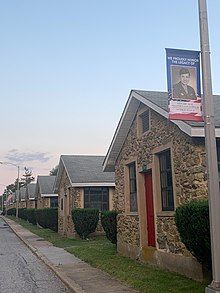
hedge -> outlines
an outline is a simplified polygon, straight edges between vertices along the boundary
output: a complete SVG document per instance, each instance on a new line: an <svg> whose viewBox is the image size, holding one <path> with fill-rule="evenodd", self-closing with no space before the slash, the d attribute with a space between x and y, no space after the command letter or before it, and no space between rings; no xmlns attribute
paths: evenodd
<svg viewBox="0 0 220 293"><path fill-rule="evenodd" d="M104 230L106 234L106 236L113 244L117 244L117 211L104 211L102 212L101 213L101 223Z"/></svg>
<svg viewBox="0 0 220 293"><path fill-rule="evenodd" d="M25 208L20 208L18 211L18 217L24 220L27 220L27 209Z"/></svg>
<svg viewBox="0 0 220 293"><path fill-rule="evenodd" d="M99 219L99 209L85 208L83 209L73 209L72 212L72 218L74 225L75 229L77 233L82 239L86 239L87 238L89 234L93 233L96 230Z"/></svg>
<svg viewBox="0 0 220 293"><path fill-rule="evenodd" d="M36 218L36 211L33 207L32 209L27 209L26 212L27 220L28 222L33 224L34 225L38 224L37 223Z"/></svg>
<svg viewBox="0 0 220 293"><path fill-rule="evenodd" d="M7 215L17 216L16 215L16 208L12 208L6 211L5 209L5 215L7 211Z"/></svg>
<svg viewBox="0 0 220 293"><path fill-rule="evenodd" d="M55 208L49 208L37 209L35 210L36 220L39 225L44 228L48 228L52 230L57 232L58 230L58 209L57 207Z"/></svg>
<svg viewBox="0 0 220 293"><path fill-rule="evenodd" d="M208 201L195 201L183 205L177 208L175 214L175 220L178 231L180 235L181 240L185 245L188 250L197 258L197 260L209 269L211 269L211 254L210 233L209 216L209 212Z"/></svg>

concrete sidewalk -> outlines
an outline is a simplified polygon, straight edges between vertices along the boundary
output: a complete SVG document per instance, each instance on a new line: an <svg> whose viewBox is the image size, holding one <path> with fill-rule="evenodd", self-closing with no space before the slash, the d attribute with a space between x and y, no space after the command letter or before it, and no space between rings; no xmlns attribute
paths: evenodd
<svg viewBox="0 0 220 293"><path fill-rule="evenodd" d="M2 216L2 217L10 227L16 234L38 257L40 259L49 267L53 270L56 275L74 292L79 293L112 293L139 292L123 284L117 280L111 277L107 274L98 269L92 267L86 263L77 258L73 255L65 251L64 249L53 246L50 242L44 240L38 236L32 233L15 222L9 219Z"/></svg>

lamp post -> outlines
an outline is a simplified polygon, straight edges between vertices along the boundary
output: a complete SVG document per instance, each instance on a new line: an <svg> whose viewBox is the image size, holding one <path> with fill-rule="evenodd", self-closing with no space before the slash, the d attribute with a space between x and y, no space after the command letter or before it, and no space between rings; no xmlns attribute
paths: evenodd
<svg viewBox="0 0 220 293"><path fill-rule="evenodd" d="M17 188L16 203L16 218L18 218L18 209L19 193L19 172L20 168L19 165L17 165L13 163L9 162L1 162L0 160L0 164L7 165L12 165L16 167L17 169Z"/></svg>
<svg viewBox="0 0 220 293"><path fill-rule="evenodd" d="M220 205L220 200L218 176L217 164L216 143L215 133L214 112L212 89L210 57L209 39L208 32L207 9L206 0L198 0L199 8L200 36L202 64L203 97L204 116L205 128L205 134L206 156L207 165L208 183L208 192L209 210L210 226L212 261L212 271L213 279L211 284L205 289L206 293L216 292L220 292L220 219L220 215L219 211Z"/></svg>
<svg viewBox="0 0 220 293"><path fill-rule="evenodd" d="M4 206L4 197L2 193L2 212L3 214Z"/></svg>

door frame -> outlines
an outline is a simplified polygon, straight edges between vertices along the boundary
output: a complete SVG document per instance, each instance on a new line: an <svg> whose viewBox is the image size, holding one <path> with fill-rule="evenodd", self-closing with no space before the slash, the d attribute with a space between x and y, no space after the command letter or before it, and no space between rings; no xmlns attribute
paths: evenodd
<svg viewBox="0 0 220 293"><path fill-rule="evenodd" d="M146 227L145 231L146 231L147 246L153 247L156 248L156 231L155 212L154 194L153 181L153 173L152 169L149 169L148 171L144 173L144 190L145 208L146 206L145 212L146 214L145 219L146 223ZM146 189L147 181L147 176L149 176L150 174L151 184L151 190L150 201L151 201L148 205L147 200L147 187ZM152 214L150 214L149 209L152 209Z"/></svg>

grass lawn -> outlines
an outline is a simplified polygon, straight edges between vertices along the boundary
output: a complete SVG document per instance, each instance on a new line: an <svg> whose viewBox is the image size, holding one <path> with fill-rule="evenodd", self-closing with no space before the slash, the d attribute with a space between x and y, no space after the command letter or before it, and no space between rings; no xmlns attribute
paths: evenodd
<svg viewBox="0 0 220 293"><path fill-rule="evenodd" d="M198 292L204 292L206 284L202 284L182 276L178 274L155 268L121 256L117 254L115 245L111 244L105 237L97 237L86 240L79 240L72 238L63 237L56 233L48 229L43 229L28 223L23 220L18 219L17 221L15 217L8 217L13 220L14 220L32 232L51 242L56 246L61 247L95 267L107 272L118 279L129 284L141 292L158 293L174 292L172 293L185 292L189 293Z"/></svg>

